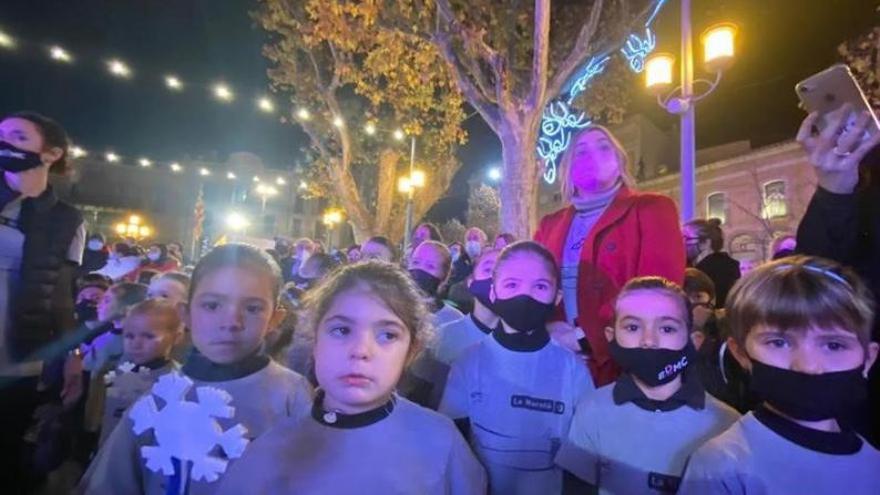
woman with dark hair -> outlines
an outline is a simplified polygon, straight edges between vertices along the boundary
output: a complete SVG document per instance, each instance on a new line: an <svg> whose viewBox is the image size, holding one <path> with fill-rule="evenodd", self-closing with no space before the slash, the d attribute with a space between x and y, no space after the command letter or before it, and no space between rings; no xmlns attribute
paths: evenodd
<svg viewBox="0 0 880 495"><path fill-rule="evenodd" d="M724 236L721 226L721 221L715 217L708 219L695 219L686 223L682 230L686 251L688 265L698 269L710 277L715 285L717 307L723 308L729 291L741 276L740 263L726 252L722 251L724 244Z"/></svg>
<svg viewBox="0 0 880 495"><path fill-rule="evenodd" d="M20 112L0 119L0 167L3 173L0 183L0 385L3 427L0 436L0 450L10 459L22 460L22 437L39 400L38 389L55 396L60 392L60 376L52 375L34 355L59 338L62 331L75 327L73 288L77 265L81 264L86 232L82 217L76 208L59 200L49 184L49 174L64 174L67 170L67 151L69 144L66 132L57 122L36 113ZM8 464L0 477L0 485L8 494L25 490L26 466Z"/></svg>
<svg viewBox="0 0 880 495"><path fill-rule="evenodd" d="M535 236L554 255L561 270L560 285L563 294L562 303L547 327L554 338L576 352L582 351L589 357L588 364L596 385L601 386L615 381L620 369L611 358L604 329L612 324L613 304L621 287L634 277L651 275L660 276L679 284L684 280L685 257L676 206L670 198L662 195L633 191L627 172L628 159L623 148L606 128L591 125L572 136L571 144L561 160L562 190L567 206L543 218Z"/></svg>

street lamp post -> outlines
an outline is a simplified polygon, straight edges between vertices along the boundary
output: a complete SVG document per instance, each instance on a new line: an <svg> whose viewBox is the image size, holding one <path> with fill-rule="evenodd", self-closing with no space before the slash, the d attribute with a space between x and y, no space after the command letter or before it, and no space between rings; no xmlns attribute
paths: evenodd
<svg viewBox="0 0 880 495"><path fill-rule="evenodd" d="M680 163L681 185L681 216L683 221L687 221L695 217L696 199L695 169L696 165L695 126L695 104L714 90L720 81L723 72L733 60L736 26L729 23L718 24L707 29L700 38L704 49L704 63L707 69L715 74L715 81L701 80L694 80L693 40L691 16L691 0L681 0L681 57L680 72L681 84L670 93L664 95L673 83L672 72L674 59L670 54L659 53L648 58L645 71L647 88L656 93L660 105L670 113L680 115ZM695 93L694 85L697 81L709 84L707 90L699 94Z"/></svg>
<svg viewBox="0 0 880 495"><path fill-rule="evenodd" d="M333 232L336 224L341 223L343 218L342 211L336 208L332 208L325 211L323 215L323 222L327 228L327 235L328 251L333 249Z"/></svg>
<svg viewBox="0 0 880 495"><path fill-rule="evenodd" d="M416 144L414 135L411 139L411 154L409 168L409 187L406 188L407 199L404 240L404 249L411 244L411 234L413 218L413 198L414 188L412 183L412 179L414 170L414 164Z"/></svg>
<svg viewBox="0 0 880 495"><path fill-rule="evenodd" d="M256 186L256 190L257 194L261 197L261 212L265 213L268 198L276 195L278 191L274 186L266 185L261 183Z"/></svg>
<svg viewBox="0 0 880 495"><path fill-rule="evenodd" d="M415 146L415 137L412 140L411 152L410 171L408 175L400 178L398 182L398 191L406 195L407 199L406 210L406 216L404 238L404 250L410 245L413 220L413 203L415 190L419 188L424 187L426 179L425 173L414 168Z"/></svg>

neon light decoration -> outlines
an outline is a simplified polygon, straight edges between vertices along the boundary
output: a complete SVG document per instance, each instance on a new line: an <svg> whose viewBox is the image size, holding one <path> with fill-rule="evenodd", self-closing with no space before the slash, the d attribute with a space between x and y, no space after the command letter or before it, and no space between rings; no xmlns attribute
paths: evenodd
<svg viewBox="0 0 880 495"><path fill-rule="evenodd" d="M551 102L544 111L541 127L542 133L538 142L538 155L548 163L553 163L553 166L545 166L544 178L547 183L551 184L555 182L557 173L556 161L569 144L573 130L587 127L591 122L582 111L579 115L572 113L568 103L561 101Z"/></svg>
<svg viewBox="0 0 880 495"><path fill-rule="evenodd" d="M646 57L656 48L656 38L651 29L646 27L644 40L635 34L631 34L620 51L627 60L631 69L637 73L641 73L644 69L644 64Z"/></svg>
<svg viewBox="0 0 880 495"><path fill-rule="evenodd" d="M599 54L591 58L573 81L567 91L545 108L541 125L541 135L538 140L537 154L545 163L544 180L549 184L553 184L557 178L557 163L559 158L569 145L573 131L589 126L591 121L585 113L573 111L571 104L579 94L586 90L593 79L604 71L614 51ZM644 26L644 37L639 33L630 34L619 51L626 59L631 70L637 73L643 71L645 59L656 47L656 37L650 27L660 10L667 0L655 0L654 7Z"/></svg>

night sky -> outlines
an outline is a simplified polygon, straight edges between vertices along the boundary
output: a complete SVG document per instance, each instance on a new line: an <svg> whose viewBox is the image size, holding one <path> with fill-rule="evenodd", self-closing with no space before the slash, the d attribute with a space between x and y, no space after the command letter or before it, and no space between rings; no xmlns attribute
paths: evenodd
<svg viewBox="0 0 880 495"><path fill-rule="evenodd" d="M223 161L230 152L247 150L260 155L269 167L288 168L295 163L305 139L299 130L255 110L254 98L268 91L267 64L260 52L264 37L247 14L256 2L243 0L75 0L4 0L0 15L0 28L21 42L15 51L0 50L0 114L23 109L38 110L61 121L76 142L90 151L111 149L127 157L147 156L159 162L198 157ZM797 108L793 85L799 80L837 61L836 46L843 40L868 30L878 19L871 0L694 0L694 34L713 22L730 19L740 25L737 61L716 92L697 107L698 148L748 138L757 147L793 137L802 114ZM465 165L448 198L434 211L437 218L460 213L464 207L463 183L468 176L500 160L500 148L494 136L476 116L466 124L472 139L460 152ZM660 50L678 53L678 1L671 0L657 20ZM661 111L634 78L632 112L646 113L660 128L671 128L677 120ZM117 56L131 65L135 75L129 80L119 80L108 75L102 61ZM212 99L207 87L223 79L238 94L234 104L221 104ZM58 43L76 57L72 65L57 64L46 57L47 45ZM183 94L170 93L163 84L164 73L177 73L187 85Z"/></svg>

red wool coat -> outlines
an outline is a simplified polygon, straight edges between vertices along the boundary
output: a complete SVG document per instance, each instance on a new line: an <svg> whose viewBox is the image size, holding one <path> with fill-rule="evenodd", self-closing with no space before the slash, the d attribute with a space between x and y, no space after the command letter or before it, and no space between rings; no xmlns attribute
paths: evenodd
<svg viewBox="0 0 880 495"><path fill-rule="evenodd" d="M596 387L615 381L620 369L610 358L604 327L612 325L613 303L623 285L633 277L651 275L662 276L679 284L683 283L686 263L685 250L676 207L671 199L663 195L635 192L623 186L590 232L581 251L577 290L578 310L578 321L594 351L589 365ZM562 253L575 211L573 205L543 217L533 239L546 247L561 265ZM566 319L564 309L560 303L552 319L558 321Z"/></svg>

